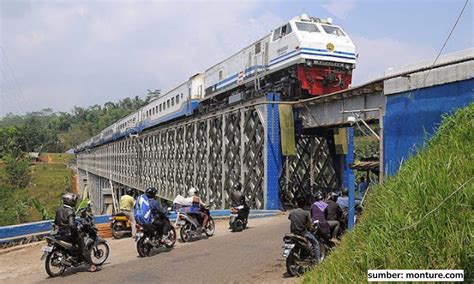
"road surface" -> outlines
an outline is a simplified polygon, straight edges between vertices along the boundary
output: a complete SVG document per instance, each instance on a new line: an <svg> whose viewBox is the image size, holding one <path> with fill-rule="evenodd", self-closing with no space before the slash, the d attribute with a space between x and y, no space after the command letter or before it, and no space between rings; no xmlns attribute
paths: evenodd
<svg viewBox="0 0 474 284"><path fill-rule="evenodd" d="M274 217L251 219L248 230L238 233L232 233L227 229L228 225L226 220L216 222L216 234L209 238L203 237L198 240L188 243L182 243L178 240L174 248L168 251L163 249L158 250L152 257L139 258L134 243L130 238L119 240L108 239L111 251L109 258L101 271L94 273L84 272L85 268L78 268L67 271L66 276L49 279L44 269L44 262L40 261L42 244L35 245L19 250L0 255L0 283L7 283L69 283L202 283L295 283L298 279L286 277L284 260L281 256L282 237L289 229L289 222L286 215L282 214Z"/></svg>

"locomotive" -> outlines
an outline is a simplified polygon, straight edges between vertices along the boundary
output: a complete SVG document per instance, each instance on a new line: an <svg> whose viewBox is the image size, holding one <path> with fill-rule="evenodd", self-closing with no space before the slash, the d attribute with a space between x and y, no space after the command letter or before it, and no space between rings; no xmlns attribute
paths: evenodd
<svg viewBox="0 0 474 284"><path fill-rule="evenodd" d="M349 88L352 80L352 74L357 58L354 44L341 27L332 24L332 19L323 19L302 14L283 24L255 42L224 60L193 76L178 86L154 100L147 105L110 126L97 135L78 145L76 152L112 141L133 133L137 133L155 126L169 121L218 108L272 91L280 93L283 100L290 100L326 94Z"/></svg>

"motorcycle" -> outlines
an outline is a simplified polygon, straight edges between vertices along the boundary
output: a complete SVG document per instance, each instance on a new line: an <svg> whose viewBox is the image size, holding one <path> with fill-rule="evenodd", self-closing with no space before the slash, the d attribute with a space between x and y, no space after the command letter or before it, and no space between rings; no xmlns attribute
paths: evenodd
<svg viewBox="0 0 474 284"><path fill-rule="evenodd" d="M245 211L245 205L238 205L240 206L231 207L230 210L230 214L229 225L232 232L239 232L245 229L247 225L248 219L248 212Z"/></svg>
<svg viewBox="0 0 474 284"><path fill-rule="evenodd" d="M131 237L132 235L132 229L131 224L128 218L124 213L120 212L113 214L111 218L110 219L111 223L110 224L112 234L115 239L119 239L125 237Z"/></svg>
<svg viewBox="0 0 474 284"><path fill-rule="evenodd" d="M180 237L183 242L187 242L191 241L194 237L202 235L204 233L209 237L213 235L215 231L215 224L213 219L208 208L202 208L201 211L208 215L208 227L205 229L202 228L202 221L200 217L196 217L196 214L181 212L177 211L177 214L175 223L177 227L180 227Z"/></svg>
<svg viewBox="0 0 474 284"><path fill-rule="evenodd" d="M47 274L51 277L56 277L61 275L70 267L77 267L85 263L81 252L77 245L74 245L61 239L61 235L53 234L47 237L46 236L47 246L43 248L43 254L40 260L45 260L45 267ZM102 265L107 259L109 255L109 247L106 241L97 235L97 229L95 226L91 209L92 204L89 202L86 207L78 210L77 215L81 217L76 218L76 223L79 235L83 240L87 248L91 253L92 262L96 265ZM53 226L53 232L56 231Z"/></svg>
<svg viewBox="0 0 474 284"><path fill-rule="evenodd" d="M139 256L143 257L150 256L153 248L158 248L164 246L169 249L173 247L176 241L176 231L174 227L170 223L168 218L169 214L165 217L168 221L169 227L167 235L160 238L157 234L155 226L151 225L141 224L143 225L136 224L137 231L137 235L136 239L137 245L137 251Z"/></svg>
<svg viewBox="0 0 474 284"><path fill-rule="evenodd" d="M317 238L320 248L320 259L316 260L312 252L312 245L305 237L294 234L285 234L283 241L284 242L283 249L283 257L286 258L286 266L288 274L292 276L299 276L310 270L313 267L319 262L323 261L330 250L331 246L318 235L319 221L314 221L313 228L309 231Z"/></svg>

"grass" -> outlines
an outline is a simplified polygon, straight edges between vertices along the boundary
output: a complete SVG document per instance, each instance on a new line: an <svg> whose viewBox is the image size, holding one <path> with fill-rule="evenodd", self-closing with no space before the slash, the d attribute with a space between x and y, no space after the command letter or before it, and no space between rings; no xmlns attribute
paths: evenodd
<svg viewBox="0 0 474 284"><path fill-rule="evenodd" d="M3 167L0 163L0 226L9 225L25 222L41 221L42 217L32 204L32 198L36 198L45 208L50 218L54 217L55 209L61 205L61 195L66 191L71 189L71 179L73 172L66 166L74 156L72 155L56 153L41 154L50 156L49 162L36 163L30 164L31 179L27 187L23 189L12 189L7 186L5 182L5 172ZM19 217L19 212L25 213L23 217Z"/></svg>
<svg viewBox="0 0 474 284"><path fill-rule="evenodd" d="M386 180L384 185L371 189L361 221L352 232L348 233L331 256L319 266L305 275L303 283L367 283L367 269L465 269L465 280L474 279L474 247L472 242L474 226L474 180L469 181L474 175L474 103L467 107L459 110L453 115L444 119L443 123L424 149L404 163L397 175Z"/></svg>

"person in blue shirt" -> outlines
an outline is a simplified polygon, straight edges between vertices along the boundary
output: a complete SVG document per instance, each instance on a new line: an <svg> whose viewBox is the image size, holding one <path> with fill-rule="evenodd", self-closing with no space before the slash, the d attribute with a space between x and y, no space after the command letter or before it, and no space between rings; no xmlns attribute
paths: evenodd
<svg viewBox="0 0 474 284"><path fill-rule="evenodd" d="M368 186L368 183L365 182L365 178L364 177L360 177L358 187L358 198L361 199L362 199L366 190Z"/></svg>
<svg viewBox="0 0 474 284"><path fill-rule="evenodd" d="M337 202L343 211L344 210L348 210L349 206L349 202L348 191L346 188L343 188L341 192L342 196L338 197Z"/></svg>

